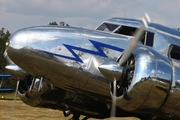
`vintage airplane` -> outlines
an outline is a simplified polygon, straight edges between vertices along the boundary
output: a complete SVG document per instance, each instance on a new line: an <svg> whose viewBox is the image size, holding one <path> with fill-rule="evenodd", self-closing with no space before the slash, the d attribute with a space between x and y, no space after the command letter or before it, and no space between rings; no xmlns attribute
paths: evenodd
<svg viewBox="0 0 180 120"><path fill-rule="evenodd" d="M65 117L73 113L72 120L78 120L80 115L87 116L83 119L96 118L100 119L112 117L123 117L134 116L143 120L160 119L180 119L180 64L180 31L155 23L149 22L147 17L141 20L122 18L112 18L105 21L99 26L95 30L91 30L82 28L57 26L46 26L32 27L21 29L13 33L7 42L7 47L5 53L5 57L10 61L6 68L9 74L19 82L18 92L20 97L23 102L34 107L50 108L63 111Z"/></svg>

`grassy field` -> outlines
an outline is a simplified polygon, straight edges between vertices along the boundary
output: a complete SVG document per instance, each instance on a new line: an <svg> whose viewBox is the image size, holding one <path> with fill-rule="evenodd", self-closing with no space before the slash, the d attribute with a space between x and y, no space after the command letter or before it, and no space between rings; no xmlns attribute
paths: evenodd
<svg viewBox="0 0 180 120"><path fill-rule="evenodd" d="M63 115L61 111L49 109L37 108L29 106L25 104L17 97L17 100L15 101L11 100L7 100L6 98L11 99L13 98L13 93L9 94L5 93L0 93L1 100L0 101L0 120L38 120L36 119L45 120L68 120L73 116L70 116L66 118ZM127 118L114 118L114 120L139 120L139 119L131 117ZM96 120L98 119L94 119L90 118L89 120ZM107 120L111 120L109 119L104 119Z"/></svg>

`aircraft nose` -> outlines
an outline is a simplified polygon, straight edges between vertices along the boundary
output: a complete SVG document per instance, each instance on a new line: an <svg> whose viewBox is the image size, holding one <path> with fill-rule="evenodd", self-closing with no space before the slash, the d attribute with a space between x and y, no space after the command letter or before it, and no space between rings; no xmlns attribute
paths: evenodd
<svg viewBox="0 0 180 120"><path fill-rule="evenodd" d="M26 29L22 29L17 31L11 35L9 41L7 42L10 42L5 44L9 45L7 47L7 53L10 59L11 59L16 65L19 61L20 63L23 56L25 53L25 48L27 47L28 39L27 32L26 34L27 30Z"/></svg>

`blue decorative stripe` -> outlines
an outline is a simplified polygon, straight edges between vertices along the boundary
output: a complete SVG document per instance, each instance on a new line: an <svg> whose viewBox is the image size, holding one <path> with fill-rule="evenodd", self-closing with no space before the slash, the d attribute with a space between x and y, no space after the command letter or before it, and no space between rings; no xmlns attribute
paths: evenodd
<svg viewBox="0 0 180 120"><path fill-rule="evenodd" d="M91 40L89 40L94 46L97 50L98 51L94 51L83 48L78 47L70 45L64 44L63 45L71 52L74 57L72 57L61 55L48 52L45 52L45 53L60 57L72 60L79 62L83 62L79 57L74 51L75 50L85 52L85 53L89 53L94 55L98 55L103 57L107 57L107 56L103 51L101 48L102 47L108 48L116 51L123 52L124 50L124 49L113 46L106 44Z"/></svg>
<svg viewBox="0 0 180 120"><path fill-rule="evenodd" d="M100 47L103 47L111 49L116 51L123 52L124 50L124 49L110 45L98 42L97 41L89 40L98 50L103 52L104 53Z"/></svg>

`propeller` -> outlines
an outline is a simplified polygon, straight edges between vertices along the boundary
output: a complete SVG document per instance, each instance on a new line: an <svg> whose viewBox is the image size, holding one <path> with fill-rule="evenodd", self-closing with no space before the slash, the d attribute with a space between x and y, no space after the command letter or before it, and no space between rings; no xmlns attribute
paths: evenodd
<svg viewBox="0 0 180 120"><path fill-rule="evenodd" d="M134 35L134 39L131 40L124 52L119 61L119 67L121 68L124 63L129 59L132 53L132 52L136 46L136 45L139 41L140 40L142 35L144 31L148 26L149 22L150 24L150 19L147 13L145 13L145 17L142 18L143 23L141 25L139 29L137 29ZM117 86L117 80L118 80L116 76L114 76L114 80L111 79L110 81L112 82L113 88L112 104L111 108L111 112L110 116L112 120L113 118L114 116L115 118L116 110L116 96L115 98L117 91L116 92L117 88L116 90ZM118 70L114 70L113 72L115 72L117 74L118 71L120 73L118 75L121 77L122 76L120 72L123 70L120 71L121 70L116 71ZM109 70L112 72L112 70L112 69ZM107 68L106 71L108 71ZM105 75L105 72L104 73ZM107 75L107 72L106 73Z"/></svg>
<svg viewBox="0 0 180 120"><path fill-rule="evenodd" d="M13 63L7 54L7 50L6 48L3 55L8 65L5 67L7 71L9 70L13 70L13 68L15 72L16 71L20 70L18 66L14 65ZM12 105L10 113L10 117L9 120L12 120L14 116L15 105L18 91L20 81L18 80L16 85L16 89L14 95L13 102L12 100ZM7 44L9 43L6 42L6 46L9 46Z"/></svg>
<svg viewBox="0 0 180 120"><path fill-rule="evenodd" d="M116 62L106 63L98 66L98 68L105 78L106 78L112 82L115 80L120 80L118 81L123 80L120 78L123 78L125 72L123 67L122 65L128 60L132 53L132 52L134 49L136 45L139 41L140 40L142 35L144 32L145 28L147 28L149 23L150 23L150 19L147 13L146 12L145 17L142 18L143 23L142 24L139 29L137 29L134 35L134 37L130 42L124 52L119 60L119 64Z"/></svg>
<svg viewBox="0 0 180 120"><path fill-rule="evenodd" d="M15 105L18 91L19 86L19 82L21 81L17 81L16 88L16 90L14 94L14 98L12 102L12 106L10 116L10 120L13 118L14 114Z"/></svg>
<svg viewBox="0 0 180 120"><path fill-rule="evenodd" d="M111 120L114 119L111 117L115 117L116 113L116 100L114 96L116 95L116 87L115 87L117 83L116 84L117 80L114 80L113 83L113 87L114 85L113 90L113 95L112 99L111 112L110 114Z"/></svg>
<svg viewBox="0 0 180 120"><path fill-rule="evenodd" d="M134 49L136 45L140 39L142 35L145 28L147 28L149 23L150 23L150 19L147 13L145 13L145 17L142 18L143 24L142 23L140 27L135 33L134 39L132 39L130 43L128 45L124 52L124 53L120 59L119 61L119 65L122 66L122 64L123 64L128 60L132 53L132 52Z"/></svg>

